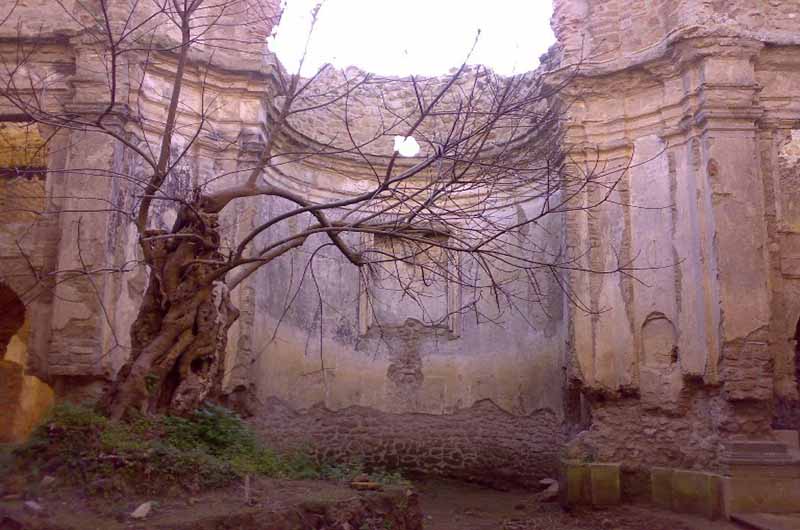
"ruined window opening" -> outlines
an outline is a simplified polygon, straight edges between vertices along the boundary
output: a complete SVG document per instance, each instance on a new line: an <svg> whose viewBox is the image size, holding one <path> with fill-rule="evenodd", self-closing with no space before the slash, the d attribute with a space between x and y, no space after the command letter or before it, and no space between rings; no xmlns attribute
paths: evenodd
<svg viewBox="0 0 800 530"><path fill-rule="evenodd" d="M45 177L47 165L46 158L46 146L44 140L39 133L37 125L32 122L21 120L0 121L0 179L25 178L32 179Z"/></svg>
<svg viewBox="0 0 800 530"><path fill-rule="evenodd" d="M47 171L47 142L40 134L37 124L21 118L7 117L4 122L0 118L0 224L33 221L45 208L45 182Z"/></svg>
<svg viewBox="0 0 800 530"><path fill-rule="evenodd" d="M374 325L387 329L400 327L414 321L429 329L439 329L448 331L451 338L457 338L461 332L461 284L454 279L458 273L460 265L460 255L445 250L449 237L446 233L408 234L408 239L400 235L366 234L361 240L372 264L362 278L360 293L359 328L361 335L366 335Z"/></svg>

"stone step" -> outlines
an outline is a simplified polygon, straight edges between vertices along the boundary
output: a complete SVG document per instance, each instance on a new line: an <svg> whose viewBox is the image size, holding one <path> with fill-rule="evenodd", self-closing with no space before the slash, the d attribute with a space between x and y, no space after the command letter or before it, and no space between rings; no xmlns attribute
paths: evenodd
<svg viewBox="0 0 800 530"><path fill-rule="evenodd" d="M731 515L731 520L749 529L760 530L800 530L800 514L787 514L783 515L775 514L749 513L747 514L735 513Z"/></svg>
<svg viewBox="0 0 800 530"><path fill-rule="evenodd" d="M756 477L800 478L800 453L784 441L780 440L773 440L756 441L729 441L724 443L720 461L724 475L743 477L749 476Z"/></svg>
<svg viewBox="0 0 800 530"><path fill-rule="evenodd" d="M721 485L723 514L730 519L734 514L765 514L786 516L790 520L800 514L800 478L776 477L736 476L721 478Z"/></svg>
<svg viewBox="0 0 800 530"><path fill-rule="evenodd" d="M749 461L726 461L722 460L722 471L724 475L736 477L777 478L796 478L800 479L800 461L794 460L788 460L781 462Z"/></svg>
<svg viewBox="0 0 800 530"><path fill-rule="evenodd" d="M777 441L784 443L790 451L796 451L800 450L800 431L796 430L790 430L774 430L773 433Z"/></svg>
<svg viewBox="0 0 800 530"><path fill-rule="evenodd" d="M724 452L730 455L742 456L751 455L767 456L772 455L780 455L788 453L788 448L786 443L782 441L777 441L766 440L762 441L730 441L722 443Z"/></svg>

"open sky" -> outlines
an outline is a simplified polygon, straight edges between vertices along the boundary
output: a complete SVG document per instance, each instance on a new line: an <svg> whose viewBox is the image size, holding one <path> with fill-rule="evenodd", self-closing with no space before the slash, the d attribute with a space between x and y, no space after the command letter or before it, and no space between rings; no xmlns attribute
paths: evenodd
<svg viewBox="0 0 800 530"><path fill-rule="evenodd" d="M549 25L552 8L552 0L325 0L319 12L317 25L312 36L304 70L306 76L327 61L341 68L353 65L374 73L388 75L439 75L464 61L480 29L478 44L469 62L486 64L501 74L521 73L536 68L539 58L555 40ZM288 0L277 34L270 41L270 47L289 70L296 70L308 33L311 10L320 0Z"/></svg>

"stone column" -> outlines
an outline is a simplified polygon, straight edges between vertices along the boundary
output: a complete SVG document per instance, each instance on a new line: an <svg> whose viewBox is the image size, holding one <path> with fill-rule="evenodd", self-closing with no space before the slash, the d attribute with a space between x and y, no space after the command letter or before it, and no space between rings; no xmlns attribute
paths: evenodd
<svg viewBox="0 0 800 530"><path fill-rule="evenodd" d="M59 241L54 265L57 283L53 291L51 334L48 359L49 377L61 379L78 377L82 384L92 380L100 381L111 378L128 353L127 326L115 321L115 284L122 280L115 258L118 245L129 243L118 239L123 218L114 212L115 207L123 208L122 197L128 185L115 176L123 171L123 145L107 134L73 129L65 133L60 171L52 174L53 205L59 211L58 224ZM84 46L76 40L73 44L75 52L75 73L70 82L75 91L74 99L66 104L64 111L92 120L107 109L108 87L102 60L91 46ZM123 108L116 106L103 122L122 133L125 117ZM57 391L66 385L57 385Z"/></svg>
<svg viewBox="0 0 800 530"><path fill-rule="evenodd" d="M255 284L257 275L253 275L239 284L232 294L232 301L240 312L239 320L230 328L225 367L225 376L223 380L223 391L227 393L241 392L250 389L252 382L252 372L255 354L253 340L253 327L255 319ZM231 239L234 245L243 240L256 226L259 215L259 209L266 203L263 197L239 199L232 205L234 221ZM257 162L265 146L262 136L258 133L243 134L236 169L241 172L237 177L243 182L249 175L249 171Z"/></svg>
<svg viewBox="0 0 800 530"><path fill-rule="evenodd" d="M717 364L724 395L730 401L755 400L771 400L773 392L771 358L769 346L770 303L768 245L765 221L765 201L755 120L760 116L761 110L754 103L758 89L751 58L760 48L760 43L747 46L746 42L734 51L722 49L717 54L704 56L701 68L703 83L701 90L702 105L696 117L696 124L700 129L701 173L706 185L706 206L713 219L711 227L713 246L709 257L716 266L712 271L717 282L720 340L719 359L709 358L708 371L713 372Z"/></svg>

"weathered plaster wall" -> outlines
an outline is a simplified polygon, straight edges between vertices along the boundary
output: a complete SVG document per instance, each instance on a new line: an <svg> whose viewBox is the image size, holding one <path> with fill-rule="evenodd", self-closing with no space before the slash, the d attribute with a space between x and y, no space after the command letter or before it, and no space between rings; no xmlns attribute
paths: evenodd
<svg viewBox="0 0 800 530"><path fill-rule="evenodd" d="M385 460L388 440L396 436L400 423L415 434L414 444L399 444L397 458L413 459L415 469L423 470L418 447L427 443L434 452L468 451L467 462L430 465L427 471L461 476L482 474L490 461L510 468L509 476L527 480L551 470L561 435L564 342L563 293L552 277L544 272L538 280L542 292L539 304L523 277L508 288L520 296L516 307L498 306L490 293L437 281L423 289L422 311L416 302L399 294L391 279L356 269L332 247L315 250L327 241L323 236L310 238L303 247L261 269L253 281L254 327L231 370L231 385L255 398L251 408L277 440L286 435L339 458L360 458L376 464L395 465L396 460ZM270 178L311 200L328 201L363 192L375 183L375 171L385 167L392 155L393 134L406 134L404 118L413 119L419 108L410 79L378 79L359 85L365 74L352 68L343 72L327 71L323 79L334 87L350 81L357 86L350 95L314 113L298 114L275 144L288 151L303 152L313 145L332 154L280 165L270 171ZM535 252L561 253L563 243L563 218L555 216L527 229L540 246ZM359 414L381 419L360 430L340 429L335 440L322 434L341 418ZM313 219L295 218L271 228L261 241L279 241ZM525 439L491 435L482 422L499 428L517 420L531 428ZM293 205L279 199L270 199L256 216L259 223L286 212ZM518 221L531 217L540 205L532 204L497 213ZM418 90L429 100L443 84L442 79L418 79ZM528 464L517 462L518 452L508 447L514 438L536 455ZM465 89L493 74L470 69L462 81ZM321 95L309 93L299 107L314 106L330 98L322 84ZM359 249L393 242L354 237L349 241ZM370 163L354 152L334 152L352 147L344 124ZM411 166L417 160L400 158L396 163L397 172ZM267 403L282 403L292 414L282 415ZM431 427L440 425L451 434L440 438ZM433 130L418 131L419 137L433 137ZM475 299L475 310L458 311ZM533 85L525 78L519 88L529 90ZM540 146L522 144L521 149L536 149ZM369 303L364 294L369 283Z"/></svg>
<svg viewBox="0 0 800 530"><path fill-rule="evenodd" d="M531 481L552 471L561 438L564 338L563 293L554 280L543 274L539 284L544 292L542 303L518 301L517 308L498 306L486 292L439 282L428 288L425 312L399 295L371 290L370 306L364 303L365 280L347 260L331 247L312 252L326 240L321 237L308 241L304 249L283 257L261 270L254 281L256 313L249 381L259 406L257 414L275 439L286 436L316 448L320 454L359 459L378 465L408 464L412 469L463 477L477 477L491 467L506 468L507 479ZM541 230L542 252L561 248L562 219L555 217L530 230ZM468 309L438 325L428 320L466 306L475 299L477 313ZM278 240L297 228L289 222L272 230L269 237ZM280 215L289 205L275 200L269 203L264 215ZM335 427L343 417L361 428ZM278 402L293 413L282 414L281 407L263 405ZM528 289L528 282L519 280L513 289ZM423 458L429 451L441 456L432 460ZM531 452L527 461L518 461L524 451ZM366 418L363 426L355 420L360 414ZM339 188L347 191L347 181L343 179ZM533 299L533 292L517 293ZM522 209L514 215L529 215ZM518 424L510 433L506 427ZM325 435L334 429L336 437Z"/></svg>
<svg viewBox="0 0 800 530"><path fill-rule="evenodd" d="M147 280L131 215L141 191L127 177L147 179L147 170L128 147L106 135L83 131L24 125L24 114L7 100L0 98L0 271L0 279L18 294L27 308L30 326L26 371L48 380L61 395L78 399L96 395L127 358L130 329ZM96 41L82 25L94 23L92 5L64 2L55 8L44 0L20 3L0 30L0 54L9 64L18 57L20 37L31 46L26 65L16 73L37 88L50 112L65 112L91 121L107 109L106 125L141 149L156 150L177 59L168 53L143 56L130 53L119 61L116 100L129 103L108 109L109 79L102 63L102 39ZM264 103L268 72L275 66L264 60L264 38L269 32L277 10L275 2L242 0L218 21L230 29L223 35L207 33L191 59L178 118L181 125L195 123L203 100L216 102L204 114L217 136L200 138L167 183L164 191L172 197L184 197L193 185L204 183L223 171L233 171L248 157L248 137L262 134L265 116ZM175 44L175 28L160 17L150 18L154 4L108 3L110 25L118 30L123 23L144 23L138 30L166 49ZM18 176L2 169L21 165L4 161L6 152L23 153L10 130L21 127L30 134L23 137L29 150L47 140L46 149L34 150L44 171ZM253 201L244 201L233 211L227 212L222 220L231 236L253 211ZM155 200L153 229L171 225L176 218L174 202ZM242 10L259 18L258 24L239 27L230 23L242 20ZM236 50L221 46L223 39L236 39ZM244 283L233 296L237 297L250 288ZM175 154L185 139L177 136ZM245 309L242 323L252 325ZM39 15L46 10L50 14L44 22ZM136 8L130 21L128 16L131 5ZM229 341L234 349L239 339ZM0 75L7 82L8 71ZM231 335L238 338L238 326Z"/></svg>
<svg viewBox="0 0 800 530"><path fill-rule="evenodd" d="M303 407L322 401L334 408L361 405L399 411L451 412L483 399L491 399L504 410L525 412L544 406L558 409L560 401L561 292L553 281L542 280L547 294L543 305L520 303L517 308L498 307L484 294L463 286L459 294L462 305L477 299L479 313L496 317L498 322L477 324L475 314L467 310L457 322L450 321L443 327L433 327L417 309L399 302L383 316L361 306L360 296L364 287L358 270L330 247L318 252L310 268L311 251L299 251L262 270L257 280L257 342L261 349L258 362L263 371L257 381L265 396L273 394ZM387 372L395 364L421 365L420 386L408 395L394 395ZM541 227L542 232L558 233L558 223L556 219ZM270 236L280 240L292 227L279 227ZM280 213L286 204L271 203L270 214ZM309 241L307 248L314 250L324 239ZM556 249L558 240L549 242ZM416 397L418 392L429 397Z"/></svg>
<svg viewBox="0 0 800 530"><path fill-rule="evenodd" d="M622 177L611 202L592 215L575 215L569 220L568 236L572 242L591 241L593 247L584 264L597 268L613 267L615 263L634 263L634 277L574 277L576 289L601 315L571 314L571 379L592 402L592 427L580 437L609 459L619 459L632 466L662 461L661 453L673 454L685 466L712 467L720 447L715 440L733 437L770 437L772 396L796 396L792 336L800 308L791 271L795 253L785 182L794 178L790 140L800 118L800 100L790 86L799 82L800 7L792 2L703 2L699 1L625 2L582 0L556 0L553 20L563 64L583 62L580 76L569 92L574 97L567 143L609 162L609 182ZM706 433L706 443L696 443L696 432Z"/></svg>

